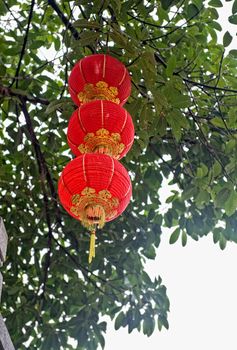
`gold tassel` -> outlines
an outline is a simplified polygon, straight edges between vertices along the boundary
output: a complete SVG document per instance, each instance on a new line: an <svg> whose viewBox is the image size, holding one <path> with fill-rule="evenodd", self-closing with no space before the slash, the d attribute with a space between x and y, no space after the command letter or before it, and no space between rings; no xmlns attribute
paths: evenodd
<svg viewBox="0 0 237 350"><path fill-rule="evenodd" d="M90 244L89 255L89 259L88 260L90 264L92 260L95 256L95 242L96 236L95 238L96 233L95 230L93 231L91 231L90 238Z"/></svg>

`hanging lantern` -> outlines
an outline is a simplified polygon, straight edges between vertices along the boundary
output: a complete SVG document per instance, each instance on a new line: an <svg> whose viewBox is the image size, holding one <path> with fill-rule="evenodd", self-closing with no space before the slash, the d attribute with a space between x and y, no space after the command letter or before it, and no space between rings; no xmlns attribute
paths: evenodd
<svg viewBox="0 0 237 350"><path fill-rule="evenodd" d="M89 263L95 255L95 232L97 227L102 228L106 222L113 220L125 210L130 200L132 192L132 188L130 178L127 171L122 164L110 156L102 154L92 154L90 153L77 157L67 164L63 171L59 180L58 191L61 203L67 212L76 219L81 221L82 225L88 229L91 233Z"/></svg>
<svg viewBox="0 0 237 350"><path fill-rule="evenodd" d="M131 91L131 81L126 67L118 60L108 55L100 54L95 54L86 57L78 61L73 68L69 77L69 91L74 102L78 106L86 102L89 102L96 99L108 100L118 104L123 105L127 100Z"/></svg>
<svg viewBox="0 0 237 350"><path fill-rule="evenodd" d="M132 145L134 138L134 128L131 116L124 108L112 102L103 100L96 100L94 101L83 105L74 112L69 122L67 137L68 143L73 153L77 156L86 153L101 153L110 155L116 159L120 159L128 152Z"/></svg>

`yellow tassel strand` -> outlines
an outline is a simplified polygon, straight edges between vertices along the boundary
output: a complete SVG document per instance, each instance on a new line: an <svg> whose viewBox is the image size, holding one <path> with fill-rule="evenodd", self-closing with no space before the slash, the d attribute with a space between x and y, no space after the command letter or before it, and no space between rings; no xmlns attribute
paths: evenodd
<svg viewBox="0 0 237 350"><path fill-rule="evenodd" d="M89 259L88 260L90 264L92 260L95 256L95 242L96 236L95 238L96 233L95 231L91 231L90 238L90 244L89 255Z"/></svg>

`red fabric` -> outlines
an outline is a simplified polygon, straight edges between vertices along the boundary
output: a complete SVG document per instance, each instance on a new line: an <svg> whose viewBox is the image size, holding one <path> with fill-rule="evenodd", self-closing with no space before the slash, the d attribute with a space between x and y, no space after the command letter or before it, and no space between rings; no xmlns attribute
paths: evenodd
<svg viewBox="0 0 237 350"><path fill-rule="evenodd" d="M129 203L132 193L131 181L127 171L121 163L111 157L106 155L90 154L85 154L74 159L67 164L60 177L58 185L58 190L60 201L67 212L72 216L78 220L78 217L73 214L70 210L72 203L71 199L74 194L80 194L85 187L90 187L95 189L97 193L102 190L109 190L113 197L119 199L119 205L117 209L117 214L113 219L121 214L126 208Z"/></svg>
<svg viewBox="0 0 237 350"><path fill-rule="evenodd" d="M87 133L95 132L100 129L103 128L107 129L110 133L119 133L121 137L120 143L124 143L125 147L119 158L120 160L130 149L134 139L134 128L131 116L124 108L112 102L104 100L97 100L84 104L72 114L69 123L67 135L68 143L73 153L77 156L81 155L78 146L84 143L84 138Z"/></svg>
<svg viewBox="0 0 237 350"><path fill-rule="evenodd" d="M79 106L80 102L77 96L79 92L83 91L84 85L90 83L95 84L99 81L105 81L109 86L118 87L118 96L117 96L120 100L120 105L124 105L130 95L131 89L131 82L129 74L125 66L121 62L114 58L108 55L100 54L95 54L86 57L77 62L73 68L69 77L68 84L69 82L69 91L73 100L75 104Z"/></svg>

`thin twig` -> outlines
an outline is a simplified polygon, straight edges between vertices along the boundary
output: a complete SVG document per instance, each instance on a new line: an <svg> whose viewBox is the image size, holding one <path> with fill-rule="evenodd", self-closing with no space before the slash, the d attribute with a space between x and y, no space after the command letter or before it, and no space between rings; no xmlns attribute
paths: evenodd
<svg viewBox="0 0 237 350"><path fill-rule="evenodd" d="M21 23L18 18L15 17L13 13L13 11L11 11L11 9L7 2L4 0L3 1L3 2L5 6L10 13L13 18L17 23L17 24L21 29L23 28ZM2 22L2 19L1 20Z"/></svg>
<svg viewBox="0 0 237 350"><path fill-rule="evenodd" d="M18 85L18 80L14 79L19 76L22 61L24 56L27 43L30 26L33 15L33 10L35 2L35 0L32 0L29 14L28 21L25 34L23 43L20 55L20 57L16 71L15 76L15 77L9 87L13 86L13 85L16 80L16 88Z"/></svg>
<svg viewBox="0 0 237 350"><path fill-rule="evenodd" d="M163 26L153 23L148 22L132 15L130 12L127 12L128 15L133 19L143 24L153 27L160 29L166 29L173 28L173 26L166 26L168 25Z"/></svg>

